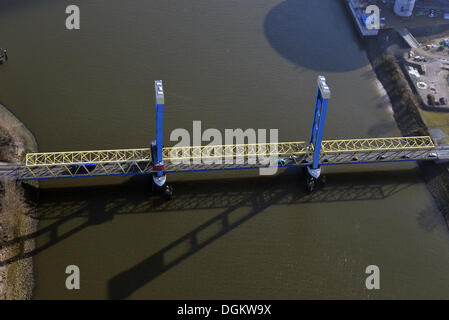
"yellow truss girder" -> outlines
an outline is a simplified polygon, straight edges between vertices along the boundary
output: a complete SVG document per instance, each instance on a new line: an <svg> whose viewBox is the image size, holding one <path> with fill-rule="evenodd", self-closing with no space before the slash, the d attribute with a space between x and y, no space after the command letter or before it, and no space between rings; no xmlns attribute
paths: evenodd
<svg viewBox="0 0 449 320"><path fill-rule="evenodd" d="M367 139L358 139L336 140L327 140L322 142L322 152L326 153L335 152L333 153L352 152L384 151L397 150L404 150L425 149L434 148L434 144L432 140L429 136L420 136L416 137L383 138Z"/></svg>
<svg viewBox="0 0 449 320"><path fill-rule="evenodd" d="M242 156L246 158L264 155L282 157L293 155L309 156L313 150L313 146L309 147L306 142L287 142L283 143L249 144L206 146L182 147L167 147L163 149L163 159L168 162L173 162L177 160L222 158ZM107 150L63 152L43 153L27 153L25 167L50 166L66 166L74 164L84 164L88 163L103 164L118 164L151 161L151 148L129 149ZM414 137L383 138L365 139L327 140L322 142L322 154L339 153L370 152L381 152L407 150L430 150L435 148L432 139L427 136Z"/></svg>
<svg viewBox="0 0 449 320"><path fill-rule="evenodd" d="M147 149L129 149L107 150L85 151L65 152L43 153L28 153L26 156L25 166L30 166L66 165L86 163L114 163L140 161L151 161L151 151L148 147Z"/></svg>
<svg viewBox="0 0 449 320"><path fill-rule="evenodd" d="M189 159L207 159L233 157L241 156L252 157L263 155L268 156L281 156L307 154L307 144L304 142L289 142L287 143L276 143L254 144L219 145L215 145L186 147L172 147L164 148L163 153L163 159L166 161L171 161Z"/></svg>

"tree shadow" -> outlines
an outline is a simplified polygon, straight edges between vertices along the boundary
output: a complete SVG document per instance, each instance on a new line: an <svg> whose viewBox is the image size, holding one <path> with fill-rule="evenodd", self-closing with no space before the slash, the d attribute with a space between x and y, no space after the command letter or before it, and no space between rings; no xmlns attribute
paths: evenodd
<svg viewBox="0 0 449 320"><path fill-rule="evenodd" d="M354 32L351 18L347 12L342 1L328 0L286 0L273 8L267 15L264 22L264 33L269 43L280 55L299 66L314 70L332 72L340 72L349 71L361 68L369 63L365 55L360 53L362 49L357 36Z"/></svg>
<svg viewBox="0 0 449 320"><path fill-rule="evenodd" d="M438 210L434 208L429 206L420 212L417 218L418 223L425 231L430 232L434 230L437 227L443 223L441 222L445 220L444 219L441 214Z"/></svg>

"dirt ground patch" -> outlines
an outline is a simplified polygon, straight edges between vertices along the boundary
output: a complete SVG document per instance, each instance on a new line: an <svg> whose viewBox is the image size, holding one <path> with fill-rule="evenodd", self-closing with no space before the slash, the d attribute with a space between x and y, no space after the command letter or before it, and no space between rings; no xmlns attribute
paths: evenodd
<svg viewBox="0 0 449 320"><path fill-rule="evenodd" d="M22 184L1 177L0 201L0 299L31 299L34 284L33 279L33 265L31 257L27 257L23 254L34 249L34 238L27 241L15 241L26 235L34 233L37 228L37 220L33 218L33 208L26 196ZM24 155L28 152L37 151L37 144L33 135L13 114L0 104L0 162L19 163L23 161Z"/></svg>

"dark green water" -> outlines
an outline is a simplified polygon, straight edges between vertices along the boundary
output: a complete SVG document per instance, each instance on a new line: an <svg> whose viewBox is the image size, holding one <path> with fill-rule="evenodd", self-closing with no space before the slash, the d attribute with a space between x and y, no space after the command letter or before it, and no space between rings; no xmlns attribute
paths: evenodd
<svg viewBox="0 0 449 320"><path fill-rule="evenodd" d="M448 298L449 235L446 227L414 164L327 169L329 185L312 196L304 194L301 174L295 170L285 171L274 177L258 177L257 172L169 175L175 189L175 200L165 204L150 194L150 180L146 177L126 179L70 180L41 183L40 208L41 219L35 254L36 287L35 298L211 298ZM65 30L65 8L71 1L53 0L0 0L0 45L8 48L9 62L0 67L0 99L35 133L41 151L51 151L146 147L154 136L153 80L163 78L166 92L165 125L166 138L174 128L192 128L192 120L202 120L203 128L278 128L281 141L307 140L311 125L317 74L325 74L333 91L325 134L328 138L378 137L399 135L389 110L383 103L364 50L340 1L332 0L161 1L113 0L77 1L81 10L81 31ZM81 272L81 291L65 290L65 267L71 264L79 265ZM365 267L372 264L379 265L381 272L381 289L375 292L365 289Z"/></svg>

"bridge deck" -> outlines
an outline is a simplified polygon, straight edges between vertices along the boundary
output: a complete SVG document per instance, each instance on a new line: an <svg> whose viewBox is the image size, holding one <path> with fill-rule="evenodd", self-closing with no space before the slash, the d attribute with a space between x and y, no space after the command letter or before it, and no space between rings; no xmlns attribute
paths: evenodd
<svg viewBox="0 0 449 320"><path fill-rule="evenodd" d="M171 147L163 149L164 168L155 168L153 164L150 149L131 149L44 153L31 153L26 155L26 163L15 170L15 174L19 180L28 180L58 178L148 174L161 170L169 173L193 171L244 169L275 166L282 167L307 166L311 164L313 151L313 146L309 146L306 142L289 142L281 143L207 146L185 147ZM334 140L323 141L320 159L320 165L327 165L369 163L400 161L436 160L438 156L437 150L430 137L411 137L364 139Z"/></svg>

